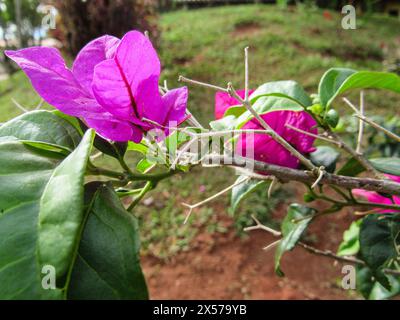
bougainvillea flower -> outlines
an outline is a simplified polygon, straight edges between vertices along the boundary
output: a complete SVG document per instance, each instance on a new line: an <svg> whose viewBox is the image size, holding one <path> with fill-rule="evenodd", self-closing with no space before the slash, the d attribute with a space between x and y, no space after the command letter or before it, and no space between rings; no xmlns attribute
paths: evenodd
<svg viewBox="0 0 400 320"><path fill-rule="evenodd" d="M45 101L66 114L81 118L100 135L108 139L116 141L129 141L140 142L145 132L163 127L168 128L170 124L178 125L186 119L187 87L172 90L161 96L159 92L160 62L156 52L148 38L138 31L131 31L121 39L106 35L92 41L83 48L78 55L73 65L72 70L68 69L58 50L53 48L39 47L33 47L15 51L6 51L6 55L17 63L30 79L34 88ZM168 135L168 129L164 130Z"/></svg>
<svg viewBox="0 0 400 320"><path fill-rule="evenodd" d="M304 155L315 151L313 145L315 138L299 132L287 127L288 125L317 135L316 121L307 112L301 111L302 112L283 110L285 111L272 111L262 115L261 116L266 123L277 133L293 146L297 150ZM238 139L237 148L238 153L244 156L253 156L255 160L262 161L268 163L293 168L297 168L300 162L298 158L292 155L289 151L274 140L269 136L265 134L255 134L253 135L245 133ZM257 119L252 119L243 126L241 129L262 130L263 128Z"/></svg>
<svg viewBox="0 0 400 320"><path fill-rule="evenodd" d="M392 205L390 204L400 205L400 196L393 196L393 202L391 198L389 198L385 197L376 192L368 191L361 189L355 189L351 192L356 196L362 197L364 198L369 202L374 203L387 204ZM379 213L391 213L399 211L400 210L388 209L377 209L378 214ZM396 182L400 183L400 178L399 176L389 175L384 175L388 178Z"/></svg>
<svg viewBox="0 0 400 320"><path fill-rule="evenodd" d="M238 101L234 98L229 95L228 93L220 91L216 93L215 98L215 117L217 120L223 118L224 115L227 109L232 106L239 105ZM245 98L245 91L244 89L236 91L241 98ZM254 91L255 90L249 90L249 95L251 95Z"/></svg>

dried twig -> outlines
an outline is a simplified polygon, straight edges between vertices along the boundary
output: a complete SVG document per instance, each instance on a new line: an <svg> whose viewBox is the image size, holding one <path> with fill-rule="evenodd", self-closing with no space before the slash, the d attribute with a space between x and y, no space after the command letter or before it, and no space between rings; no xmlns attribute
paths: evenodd
<svg viewBox="0 0 400 320"><path fill-rule="evenodd" d="M304 243L300 241L296 244L311 252L311 253L327 257L343 262L354 264L360 264L365 265L364 261L358 259L354 257L349 257L339 256L335 254L329 250L321 250ZM275 237L282 238L282 233L278 231L264 225L254 216L252 216L253 220L255 221L256 225L251 227L245 228L244 231L249 232L247 231L261 230L265 231L271 234ZM271 245L276 245L277 241L275 241L270 245L265 248L269 249ZM279 241L282 239L277 240Z"/></svg>
<svg viewBox="0 0 400 320"><path fill-rule="evenodd" d="M366 123L367 123L376 129L382 132L391 138L399 142L400 142L400 136L397 135L383 127L364 115L360 114L356 107L347 99L343 97L343 101L355 112L355 116Z"/></svg>
<svg viewBox="0 0 400 320"><path fill-rule="evenodd" d="M301 241L296 244L309 252L313 254L326 257L338 261L345 263L355 264L365 266L366 264L365 262L353 256L340 256L336 254L329 250L322 250L309 245ZM281 241L282 233L276 230L271 228L264 225L253 215L252 216L253 220L255 221L256 225L244 229L247 233L248 231L261 230L267 232L280 239L263 248L263 250L268 250L276 246ZM384 269L383 272L389 275L400 276L400 270L388 269Z"/></svg>
<svg viewBox="0 0 400 320"><path fill-rule="evenodd" d="M362 154L361 148L362 148L363 135L364 129L364 123L360 118L359 125L359 129L357 143L356 151L358 154ZM364 91L361 91L360 96L360 115L364 116Z"/></svg>
<svg viewBox="0 0 400 320"><path fill-rule="evenodd" d="M228 93L228 90L225 88L218 86L202 82L184 77L185 76L179 76L178 81L188 83L205 87L219 91L222 91Z"/></svg>
<svg viewBox="0 0 400 320"><path fill-rule="evenodd" d="M342 146L343 145L339 142L334 140L331 136L327 135L322 135L314 134L310 132L297 128L289 124L286 124L285 126L290 129L298 132L315 138L321 140L337 145L340 149Z"/></svg>
<svg viewBox="0 0 400 320"><path fill-rule="evenodd" d="M242 180L238 182L236 182L230 186L217 193L210 197L195 204L191 205L186 203L183 203L181 204L185 206L190 209L184 221L184 224L186 224L190 217L192 213L193 209L194 209L203 205L217 198L222 195L231 190L235 187L246 182L251 178L247 177Z"/></svg>

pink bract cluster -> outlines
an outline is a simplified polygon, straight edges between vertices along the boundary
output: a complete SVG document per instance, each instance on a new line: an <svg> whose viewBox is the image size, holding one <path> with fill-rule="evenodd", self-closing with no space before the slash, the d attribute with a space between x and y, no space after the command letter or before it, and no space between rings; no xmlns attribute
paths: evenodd
<svg viewBox="0 0 400 320"><path fill-rule="evenodd" d="M270 127L300 152L304 155L315 151L314 144L315 138L299 132L287 127L287 125L315 134L317 133L317 124L311 115L303 111L299 112L286 110L277 110L266 113L261 116ZM237 151L242 155L254 154L254 159L268 163L293 168L297 168L300 164L298 159L294 156L285 148L269 136L264 134L242 134L237 143ZM216 96L215 112L217 119L223 116L226 110L230 107L239 103L228 94L223 92L218 92ZM243 126L242 129L262 130L263 128L257 119L252 119ZM244 97L244 90L240 90L238 94Z"/></svg>
<svg viewBox="0 0 400 320"><path fill-rule="evenodd" d="M170 123L179 124L185 120L188 91L186 87L172 90L163 95L159 93L160 62L158 56L149 39L139 31L131 31L121 39L106 35L92 41L81 50L73 64L72 70L69 70L57 49L44 47L33 47L15 51L6 51L6 55L15 61L29 77L34 88L45 101L66 114L84 119L88 126L95 129L101 136L114 141L129 141L140 142L145 132L163 127L168 128Z"/></svg>

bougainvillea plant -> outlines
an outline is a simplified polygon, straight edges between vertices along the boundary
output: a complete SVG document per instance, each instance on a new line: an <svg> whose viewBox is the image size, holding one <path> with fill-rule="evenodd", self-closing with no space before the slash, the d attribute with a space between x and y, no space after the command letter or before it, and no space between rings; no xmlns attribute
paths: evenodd
<svg viewBox="0 0 400 320"><path fill-rule="evenodd" d="M330 69L321 78L317 94L310 95L295 81L268 82L249 91L248 52L245 48L245 89L236 91L230 82L226 88L181 77L180 81L216 90L215 120L210 123L208 129L199 123L187 108L188 91L186 87L170 90L165 86L159 86L160 61L148 37L134 30L120 39L104 36L92 41L81 50L70 70L56 49L40 47L5 52L7 56L16 62L27 75L38 94L56 110L34 110L9 121L0 127L0 299L148 299L145 278L141 271L139 255L140 245L135 208L142 198L162 180L177 174L184 174L196 166L231 166L239 176L232 185L197 204L184 204L188 209L187 217L199 206L231 191L232 210L261 184L270 190L279 183L299 183L305 186L304 203L291 203L279 231L263 225L257 220L247 231L259 229L272 233L278 239L268 248L275 248L275 270L278 276L284 276L280 266L281 257L297 245L312 253L356 266L358 289L366 298L387 298L400 294L400 159L396 157L380 157L363 151L367 128L372 128L395 144L400 144L400 136L374 121L364 112L364 94L362 90L359 107L345 98L342 102L359 120L353 146L341 137L338 124L341 120L332 103L349 90L380 89L400 93L400 77L390 73L361 71L339 68ZM345 208L352 208L354 219L336 253L309 245L303 236L314 221ZM118 161L120 169L100 167L96 162L97 153L107 154ZM141 160L134 166L125 160L130 152L141 154ZM323 210L312 204L316 199L327 203Z"/></svg>

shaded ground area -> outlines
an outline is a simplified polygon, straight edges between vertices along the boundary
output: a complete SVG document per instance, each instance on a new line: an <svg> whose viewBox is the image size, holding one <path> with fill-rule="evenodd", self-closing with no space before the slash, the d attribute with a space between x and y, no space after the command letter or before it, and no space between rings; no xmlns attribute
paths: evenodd
<svg viewBox="0 0 400 320"><path fill-rule="evenodd" d="M143 258L144 271L147 276L151 299L353 299L358 297L355 292L346 291L341 288L341 271L342 265L328 258L313 255L298 247L292 252L286 254L283 259L282 268L287 277L281 278L274 274L273 262L274 249L264 252L262 248L276 240L273 236L261 231L254 231L245 238L238 237L234 231L230 230L227 234L201 232L193 241L189 252L180 253L165 263L151 256ZM336 248L343 232L351 220L351 216L346 212L319 220L312 227L306 241L322 249L332 249ZM224 222L228 226L231 222L225 217ZM278 210L278 215L282 215L284 208Z"/></svg>

